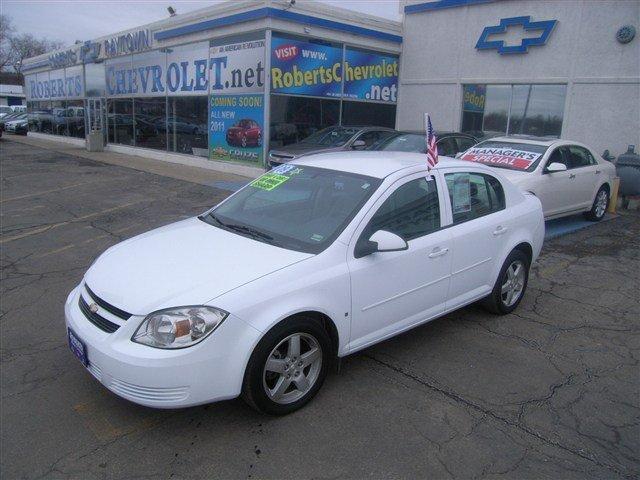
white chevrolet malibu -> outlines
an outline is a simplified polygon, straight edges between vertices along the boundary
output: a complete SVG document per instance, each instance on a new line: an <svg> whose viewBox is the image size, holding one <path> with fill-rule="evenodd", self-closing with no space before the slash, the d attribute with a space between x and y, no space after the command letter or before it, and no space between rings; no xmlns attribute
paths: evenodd
<svg viewBox="0 0 640 480"><path fill-rule="evenodd" d="M489 139L478 144L460 155L463 160L473 161L497 168L503 168L502 174L523 190L538 196L541 201L545 218L550 219L582 213L591 221L600 221L605 215L612 190L613 181L616 176L615 166L597 155L586 145L564 140L522 136L509 136Z"/></svg>
<svg viewBox="0 0 640 480"><path fill-rule="evenodd" d="M254 408L272 414L285 414L301 407L317 393L333 360L355 352L480 299L494 313L507 314L515 309L525 293L530 266L540 252L545 232L541 204L535 196L524 194L495 170L451 158L428 172L425 155L393 152L343 152L304 157L264 174L203 215L166 226L117 244L101 254L66 300L65 313L70 348L91 373L111 391L138 404L164 408L183 407L241 396Z"/></svg>

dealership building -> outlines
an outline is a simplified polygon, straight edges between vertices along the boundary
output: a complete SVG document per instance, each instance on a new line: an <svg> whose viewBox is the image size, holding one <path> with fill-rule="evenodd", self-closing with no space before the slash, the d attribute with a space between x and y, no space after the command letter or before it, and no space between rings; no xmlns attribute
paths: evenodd
<svg viewBox="0 0 640 480"><path fill-rule="evenodd" d="M87 41L25 61L23 68L31 134L83 145L86 134L100 135L107 150L253 175L263 166L269 149L299 141L329 125L377 125L409 130L422 130L423 114L429 112L438 131L465 131L479 136L504 133L563 137L591 144L598 152L624 153L628 144L640 144L640 47L635 35L640 15L639 0L462 0L400 1L401 23L308 0L248 0L229 2Z"/></svg>

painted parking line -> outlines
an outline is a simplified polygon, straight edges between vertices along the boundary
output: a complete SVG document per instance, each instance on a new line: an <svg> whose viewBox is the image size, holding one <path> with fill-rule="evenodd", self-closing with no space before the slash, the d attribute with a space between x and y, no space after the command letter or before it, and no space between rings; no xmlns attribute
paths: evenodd
<svg viewBox="0 0 640 480"><path fill-rule="evenodd" d="M120 206L114 207L90 214L75 218L71 220L36 228L26 232L1 239L0 244L8 243L17 240L49 231L62 226L79 222L108 213L135 205L140 203L152 201L150 200L138 200L140 201L130 202Z"/></svg>
<svg viewBox="0 0 640 480"><path fill-rule="evenodd" d="M111 180L97 180L95 181L78 183L54 189L18 196L0 200L0 204L6 202L18 200L40 196L58 192L86 185L110 181Z"/></svg>
<svg viewBox="0 0 640 480"><path fill-rule="evenodd" d="M42 258L50 255L57 254L70 249L83 246L89 243L105 238L110 237L114 235L118 235L124 232L138 227L138 225L132 225L121 229L115 230L110 234L105 234L85 240L81 242L69 244L59 248L45 252L32 258L37 259Z"/></svg>

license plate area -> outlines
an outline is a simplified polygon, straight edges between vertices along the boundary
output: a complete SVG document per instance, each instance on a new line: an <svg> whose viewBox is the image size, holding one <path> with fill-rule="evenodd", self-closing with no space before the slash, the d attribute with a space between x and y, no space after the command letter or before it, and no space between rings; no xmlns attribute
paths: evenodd
<svg viewBox="0 0 640 480"><path fill-rule="evenodd" d="M80 361L87 368L89 364L86 351L86 346L70 328L68 328L68 343L70 348L73 353Z"/></svg>

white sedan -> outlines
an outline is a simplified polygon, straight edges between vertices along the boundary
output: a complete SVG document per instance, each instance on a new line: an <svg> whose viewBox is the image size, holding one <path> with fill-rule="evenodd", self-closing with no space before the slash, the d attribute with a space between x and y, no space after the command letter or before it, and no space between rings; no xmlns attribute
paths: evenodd
<svg viewBox="0 0 640 480"><path fill-rule="evenodd" d="M597 155L588 147L579 143L562 140L547 140L536 137L510 136L493 138L480 143L466 151L460 157L464 160L472 161L503 169L502 174L523 190L532 193L538 197L542 203L545 219L550 219L582 213L591 221L600 221L606 212L612 190L613 180L616 176L615 166Z"/></svg>
<svg viewBox="0 0 640 480"><path fill-rule="evenodd" d="M425 155L393 152L341 153L308 156L281 166L255 180L205 214L154 230L111 247L96 260L64 304L69 347L90 372L111 391L138 404L163 408L183 407L242 396L249 404L263 412L280 415L298 409L316 394L334 360L362 349L481 299L491 311L504 315L516 309L526 290L529 268L540 252L545 231L540 201L534 196L522 193L496 170L452 159L427 172Z"/></svg>

